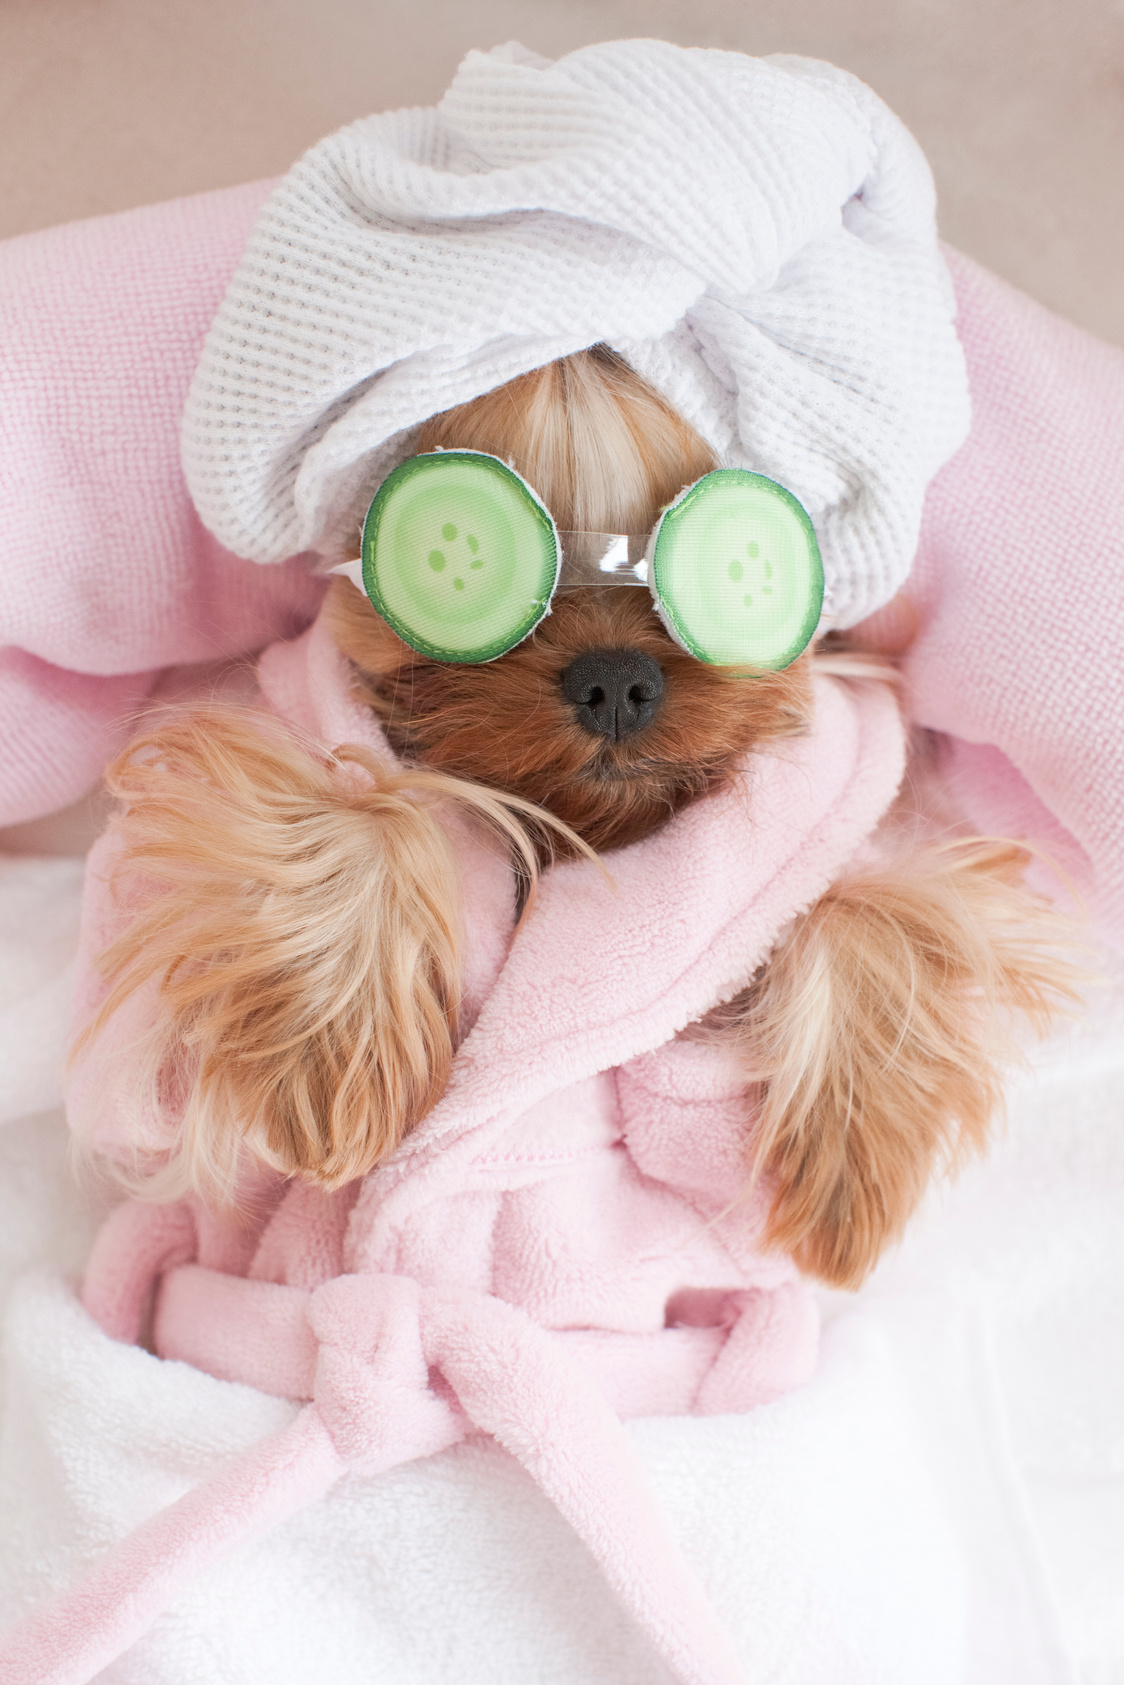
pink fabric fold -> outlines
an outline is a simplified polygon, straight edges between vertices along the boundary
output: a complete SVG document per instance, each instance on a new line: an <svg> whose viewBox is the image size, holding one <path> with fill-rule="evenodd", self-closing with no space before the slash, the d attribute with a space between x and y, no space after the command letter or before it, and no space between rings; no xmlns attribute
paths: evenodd
<svg viewBox="0 0 1124 1685"><path fill-rule="evenodd" d="M87 1309L107 1334L123 1343L136 1344L141 1341L155 1285L165 1273L196 1258L198 1251L198 1228L194 1213L183 1203L161 1205L128 1200L116 1208L102 1225L88 1261L83 1284L83 1299Z"/></svg>
<svg viewBox="0 0 1124 1685"><path fill-rule="evenodd" d="M0 382L0 826L52 812L85 794L131 731L131 717L161 669L254 651L310 621L323 590L299 560L265 571L230 555L202 527L187 496L179 461L180 416L200 346L269 184L257 183L19 237L0 243L0 306L4 344Z"/></svg>
<svg viewBox="0 0 1124 1685"><path fill-rule="evenodd" d="M905 661L912 711L920 723L948 734L947 769L965 809L982 830L1021 836L1039 844L1077 883L1108 935L1124 944L1124 353L1060 319L960 254L949 251L974 407L969 440L930 486L916 564L906 590L920 611L921 630Z"/></svg>

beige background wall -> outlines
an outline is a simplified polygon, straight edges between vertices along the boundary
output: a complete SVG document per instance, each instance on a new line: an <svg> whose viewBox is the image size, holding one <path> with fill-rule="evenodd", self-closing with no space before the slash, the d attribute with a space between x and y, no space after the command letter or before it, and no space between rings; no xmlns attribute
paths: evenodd
<svg viewBox="0 0 1124 1685"><path fill-rule="evenodd" d="M640 33L761 53L785 49L831 58L865 78L910 124L930 156L938 180L945 236L1046 303L1101 334L1124 344L1124 0L259 0L0 0L0 235L279 172L307 145L329 129L374 109L435 100L464 50L514 37L551 56L597 39Z"/></svg>

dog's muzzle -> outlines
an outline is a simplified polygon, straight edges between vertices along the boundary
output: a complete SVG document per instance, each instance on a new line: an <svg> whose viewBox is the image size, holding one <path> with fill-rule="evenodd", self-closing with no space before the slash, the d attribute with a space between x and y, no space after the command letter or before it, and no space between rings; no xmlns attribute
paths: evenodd
<svg viewBox="0 0 1124 1685"><path fill-rule="evenodd" d="M573 708L579 725L590 734L616 741L629 737L649 724L660 708L664 692L663 670L653 658L635 648L589 650L575 659L561 674L562 693Z"/></svg>

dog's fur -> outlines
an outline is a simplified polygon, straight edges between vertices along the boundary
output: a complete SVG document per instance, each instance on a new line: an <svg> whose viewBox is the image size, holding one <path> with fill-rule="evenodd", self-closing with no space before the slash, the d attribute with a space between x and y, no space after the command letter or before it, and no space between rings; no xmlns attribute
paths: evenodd
<svg viewBox="0 0 1124 1685"><path fill-rule="evenodd" d="M393 775L357 750L326 757L270 721L214 710L155 727L118 759L109 781L123 803L121 868L149 883L144 908L103 960L113 986L99 1023L136 987L156 981L161 1006L152 1063L156 1082L186 1106L182 1148L145 1179L149 1191L229 1197L246 1151L279 1170L335 1187L362 1175L394 1148L443 1092L456 1043L460 970L455 859L431 804L456 804L502 831L528 885L553 852L609 850L648 836L677 810L723 785L746 752L806 728L811 713L810 656L779 673L705 666L672 644L644 594L631 588L563 591L533 636L485 667L437 664L406 648L349 583L339 581L329 606L334 637L353 665L356 694L377 712L398 755L426 770ZM902 1227L933 1174L982 1146L998 1103L1011 1014L1042 1028L1074 984L1049 914L1018 886L1025 857L1013 844L967 839L892 856L846 875L802 918L742 994L691 1033L733 1039L747 1059L747 1162L776 1186L768 1237L828 1283L856 1286ZM536 487L562 530L647 532L670 499L716 464L704 440L611 352L595 346L427 422L414 448L464 447L499 455ZM663 705L649 726L618 742L584 732L562 692L561 674L578 654L622 646L652 655L664 673Z"/></svg>

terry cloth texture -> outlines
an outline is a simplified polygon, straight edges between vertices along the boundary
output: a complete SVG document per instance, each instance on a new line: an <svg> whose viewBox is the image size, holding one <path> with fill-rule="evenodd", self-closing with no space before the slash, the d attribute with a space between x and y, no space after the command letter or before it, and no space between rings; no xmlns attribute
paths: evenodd
<svg viewBox="0 0 1124 1685"><path fill-rule="evenodd" d="M960 305L960 323L975 401L969 441L930 487L917 561L906 591L918 608L921 631L904 662L911 714L923 725L948 734L944 767L968 816L982 831L1032 840L1077 885L1087 908L1117 945L1124 945L1124 353L1067 324L958 254L950 254ZM1040 875L1040 886L1057 892L1059 878Z"/></svg>
<svg viewBox="0 0 1124 1685"><path fill-rule="evenodd" d="M487 1433L521 1464L579 1534L680 1685L735 1685L745 1677L738 1654L682 1557L620 1424L622 1415L739 1413L807 1382L815 1366L817 1319L808 1284L762 1240L769 1190L743 1194L746 1074L724 1049L679 1041L676 1033L745 984L791 918L824 891L878 822L898 788L905 742L896 704L884 686L847 687L822 679L808 737L749 758L742 779L613 858L613 884L585 859L553 867L519 930L511 934L514 885L505 856L471 838L458 838L476 1020L458 1052L445 1096L396 1154L355 1188L327 1196L298 1182L277 1186L280 1204L257 1225L200 1216L190 1205L124 1204L106 1224L85 1279L84 1302L111 1335L135 1342L155 1281L157 1354L308 1404L290 1427L144 1525L66 1596L0 1641L0 1664L51 1685L88 1679L142 1633L215 1558L317 1499L347 1471L370 1475ZM269 649L258 666L265 703L328 745L357 739L390 760L382 730L350 694L350 673L322 617L299 641ZM129 1015L111 1021L78 1065L68 1104L72 1127L110 1152L131 1150L120 1101L131 1085L139 1024ZM92 964L114 910L111 834L90 855L81 1009L103 983ZM170 1112L145 1132L157 1150L179 1120ZM606 1012L606 957L615 983Z"/></svg>
<svg viewBox="0 0 1124 1685"><path fill-rule="evenodd" d="M681 1546L734 1639L749 1679L779 1685L1053 1685L1118 1680L1124 1670L1124 1356L1117 1333L1124 1320L1124 997L1011 1095L1010 1127L991 1157L947 1189L828 1331L810 1384L741 1416L655 1416L623 1424ZM556 1509L515 1460L477 1439L381 1475L345 1478L326 1498L208 1572L139 1643L101 1674L98 1685L311 1685L435 1685L527 1681L549 1685L667 1685L667 1670ZM4 1333L5 1408L0 1437L0 1628L78 1579L139 1523L291 1423L300 1406L105 1336L75 1296L92 1221L67 1166L61 1102L67 1016L61 1004L76 945L82 862L22 860L0 864L0 1301L15 1287ZM1060 1611L1045 1581L1032 1535L1037 1522L1052 1564ZM995 1387L986 1372L972 1324L991 1330ZM1075 1657L1067 1666L1055 1633L1060 1619Z"/></svg>
<svg viewBox="0 0 1124 1685"><path fill-rule="evenodd" d="M724 464L765 473L789 488L811 513L824 559L830 623L849 627L892 597L912 564L926 484L962 441L969 421L966 374L953 326L954 296L936 243L933 182L916 142L865 85L824 63L785 57L766 60L645 40L592 45L551 64L514 45L467 56L438 107L373 115L323 140L296 165L266 203L207 342L186 410L183 464L203 522L236 554L271 563L308 549L342 560L356 555L363 516L376 486L409 451L419 422L566 353L605 341L664 393L715 447Z"/></svg>
<svg viewBox="0 0 1124 1685"><path fill-rule="evenodd" d="M255 184L0 242L0 570L0 824L11 824L62 808L87 792L129 732L128 719L151 693L162 668L241 655L298 630L311 619L323 589L298 562L268 573L228 554L203 528L183 485L178 446L179 419L200 345L266 189Z"/></svg>

